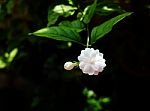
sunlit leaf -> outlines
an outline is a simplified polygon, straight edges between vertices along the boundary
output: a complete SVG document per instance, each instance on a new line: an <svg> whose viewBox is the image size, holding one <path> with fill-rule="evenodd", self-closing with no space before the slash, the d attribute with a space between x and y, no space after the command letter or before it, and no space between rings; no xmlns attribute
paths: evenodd
<svg viewBox="0 0 150 111"><path fill-rule="evenodd" d="M101 16L107 16L115 12L121 13L125 12L118 4L110 2L111 1L105 1L98 3L96 8L95 13Z"/></svg>
<svg viewBox="0 0 150 111"><path fill-rule="evenodd" d="M102 99L101 97L101 102L106 103L104 104L108 104L110 102L110 98L108 97L103 97Z"/></svg>
<svg viewBox="0 0 150 111"><path fill-rule="evenodd" d="M14 58L16 55L18 51L18 49L17 48L13 49L10 53L6 52L5 52L4 56L1 56L0 59L0 69L7 67L14 59ZM5 59L4 60L4 58L5 58Z"/></svg>
<svg viewBox="0 0 150 111"><path fill-rule="evenodd" d="M62 27L64 28L60 27L57 27L55 26L53 27L48 27L44 28L32 33L34 35L44 37L50 38L55 40L66 41L70 41L74 42L81 43L81 39L79 33L78 33L74 30L66 28Z"/></svg>
<svg viewBox="0 0 150 111"><path fill-rule="evenodd" d="M2 69L6 67L7 65L2 59L0 56L0 69Z"/></svg>
<svg viewBox="0 0 150 111"><path fill-rule="evenodd" d="M112 30L113 26L127 16L131 15L133 13L131 12L128 12L124 13L113 18L105 22L100 25L93 28L91 34L91 44L95 43L97 40L101 38L105 35Z"/></svg>
<svg viewBox="0 0 150 111"><path fill-rule="evenodd" d="M73 5L73 1L72 0L68 0L69 4L72 5Z"/></svg>
<svg viewBox="0 0 150 111"><path fill-rule="evenodd" d="M18 48L13 49L11 52L10 52L8 57L7 60L8 62L12 62L14 58L18 52Z"/></svg>
<svg viewBox="0 0 150 111"><path fill-rule="evenodd" d="M74 7L69 5L60 4L62 5L56 5L53 10L54 12L64 16L66 17L74 14L74 13L77 8L78 7Z"/></svg>

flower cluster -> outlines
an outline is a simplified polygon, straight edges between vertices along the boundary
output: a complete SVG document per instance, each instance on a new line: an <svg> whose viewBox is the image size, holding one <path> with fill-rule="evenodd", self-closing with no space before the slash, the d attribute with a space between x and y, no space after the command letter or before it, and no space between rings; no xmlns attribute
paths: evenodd
<svg viewBox="0 0 150 111"><path fill-rule="evenodd" d="M103 57L103 54L99 52L98 48L97 50L95 50L92 48L85 48L85 50L82 50L80 55L78 57L79 63L79 67L82 71L83 73L91 75L98 75L100 71L101 73L106 65L105 62L105 60ZM76 65L77 67L77 64L70 62L66 62L64 66L65 69L70 70L74 68Z"/></svg>

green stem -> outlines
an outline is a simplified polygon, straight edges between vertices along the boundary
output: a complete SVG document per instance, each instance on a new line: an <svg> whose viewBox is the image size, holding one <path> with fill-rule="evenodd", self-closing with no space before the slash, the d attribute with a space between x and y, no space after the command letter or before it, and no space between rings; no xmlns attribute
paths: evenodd
<svg viewBox="0 0 150 111"><path fill-rule="evenodd" d="M87 24L87 42L86 46L88 49L90 39L89 34L89 29Z"/></svg>

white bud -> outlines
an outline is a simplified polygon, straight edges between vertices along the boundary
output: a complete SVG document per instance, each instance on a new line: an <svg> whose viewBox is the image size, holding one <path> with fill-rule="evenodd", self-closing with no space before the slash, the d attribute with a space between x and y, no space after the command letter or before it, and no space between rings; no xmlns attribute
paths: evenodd
<svg viewBox="0 0 150 111"><path fill-rule="evenodd" d="M72 62L66 62L64 65L64 69L68 70L72 70L76 65L77 67L77 64Z"/></svg>

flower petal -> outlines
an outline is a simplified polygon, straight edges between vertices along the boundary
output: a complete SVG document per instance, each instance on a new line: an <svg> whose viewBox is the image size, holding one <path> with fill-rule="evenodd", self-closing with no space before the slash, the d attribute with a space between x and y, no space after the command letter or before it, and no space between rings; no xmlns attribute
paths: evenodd
<svg viewBox="0 0 150 111"><path fill-rule="evenodd" d="M106 66L105 61L107 61L103 58L103 54L99 52L98 48L97 50L95 50L92 48L85 48L85 50L82 50L80 56L78 56L79 64L79 66L82 71L82 72L87 74L91 75L95 74L93 75L98 75L98 73L103 71L104 67Z"/></svg>
<svg viewBox="0 0 150 111"><path fill-rule="evenodd" d="M94 70L91 66L92 65L86 64L88 65L84 65L86 66L82 69L83 73L90 74L88 75L93 75L95 71Z"/></svg>

